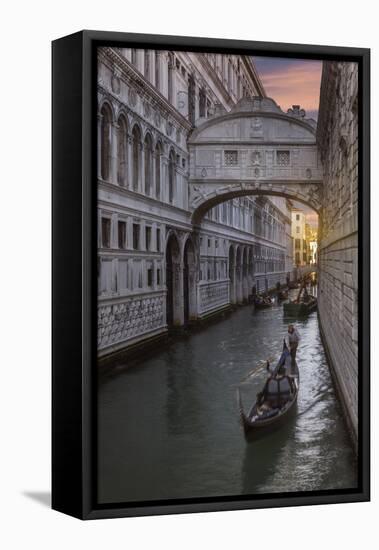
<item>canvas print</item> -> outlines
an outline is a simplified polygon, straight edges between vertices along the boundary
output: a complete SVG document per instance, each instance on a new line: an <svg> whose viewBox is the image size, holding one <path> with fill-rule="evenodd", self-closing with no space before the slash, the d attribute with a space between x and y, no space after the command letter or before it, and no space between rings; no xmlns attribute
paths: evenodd
<svg viewBox="0 0 379 550"><path fill-rule="evenodd" d="M97 50L97 177L98 282L97 503L106 504L249 495L255 496L353 489L358 486L358 65L354 62L274 57L229 53L130 48L101 45Z"/></svg>

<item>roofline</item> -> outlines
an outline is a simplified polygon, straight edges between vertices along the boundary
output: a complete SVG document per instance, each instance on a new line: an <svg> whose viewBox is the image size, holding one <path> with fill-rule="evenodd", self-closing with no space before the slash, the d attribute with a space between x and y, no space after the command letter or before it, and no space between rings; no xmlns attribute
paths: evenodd
<svg viewBox="0 0 379 550"><path fill-rule="evenodd" d="M247 70L251 73L251 77L256 85L258 93L263 97L267 97L267 95L265 89L258 72L256 68L253 60L251 56L241 55L241 57L243 61L246 66Z"/></svg>

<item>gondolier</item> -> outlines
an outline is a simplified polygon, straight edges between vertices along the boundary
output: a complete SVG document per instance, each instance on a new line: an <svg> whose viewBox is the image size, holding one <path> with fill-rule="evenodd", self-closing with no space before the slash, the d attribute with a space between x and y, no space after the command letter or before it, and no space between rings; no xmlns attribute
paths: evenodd
<svg viewBox="0 0 379 550"><path fill-rule="evenodd" d="M288 327L288 338L290 353L291 353L292 363L293 364L295 363L297 350L300 340L300 336L298 331L291 323Z"/></svg>

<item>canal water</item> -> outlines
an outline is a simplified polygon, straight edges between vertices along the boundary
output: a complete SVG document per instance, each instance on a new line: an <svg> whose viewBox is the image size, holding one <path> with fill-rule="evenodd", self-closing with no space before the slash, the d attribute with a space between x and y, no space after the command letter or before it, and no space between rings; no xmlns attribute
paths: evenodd
<svg viewBox="0 0 379 550"><path fill-rule="evenodd" d="M284 319L281 306L255 312L251 305L237 309L225 318L195 331L162 349L158 349L154 355L125 369L119 368L115 374L100 384L98 402L98 494L100 503L180 498L352 488L357 486L355 457L334 390L319 332L317 313L312 313L308 319L295 322L302 338L297 355L301 379L296 413L282 428L256 441L247 441L240 423L236 391L239 386L246 410L263 384L266 374L262 360L279 357L289 319ZM253 370L247 381L240 383Z"/></svg>

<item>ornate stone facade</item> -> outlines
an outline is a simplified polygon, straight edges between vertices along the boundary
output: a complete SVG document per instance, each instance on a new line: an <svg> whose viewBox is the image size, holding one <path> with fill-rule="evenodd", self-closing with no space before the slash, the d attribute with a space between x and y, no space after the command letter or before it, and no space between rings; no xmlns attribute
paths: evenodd
<svg viewBox="0 0 379 550"><path fill-rule="evenodd" d="M323 200L321 234L319 245L319 312L324 337L342 399L353 434L357 437L358 432L358 239L358 66L354 63L324 62L321 87L320 106L320 113L317 136L324 167Z"/></svg>
<svg viewBox="0 0 379 550"><path fill-rule="evenodd" d="M292 269L290 225L290 203L280 196L270 199L238 193L202 213L201 228L194 227L192 216L195 186L190 188L189 181L195 165L189 142L192 135L217 117L252 104L248 99L254 97L254 107L260 111L267 108L264 90L250 58L240 56L110 48L100 48L98 58L98 272L99 357L106 356L136 343L165 333L170 325L181 326L232 304L245 302L253 290L262 291L284 282ZM267 169L267 152L258 145L265 132L264 113L251 119L246 130L256 144L244 161L254 179L264 179ZM197 156L195 161L201 163L199 187L212 175L211 153ZM235 160L232 153L228 161L232 172Z"/></svg>

